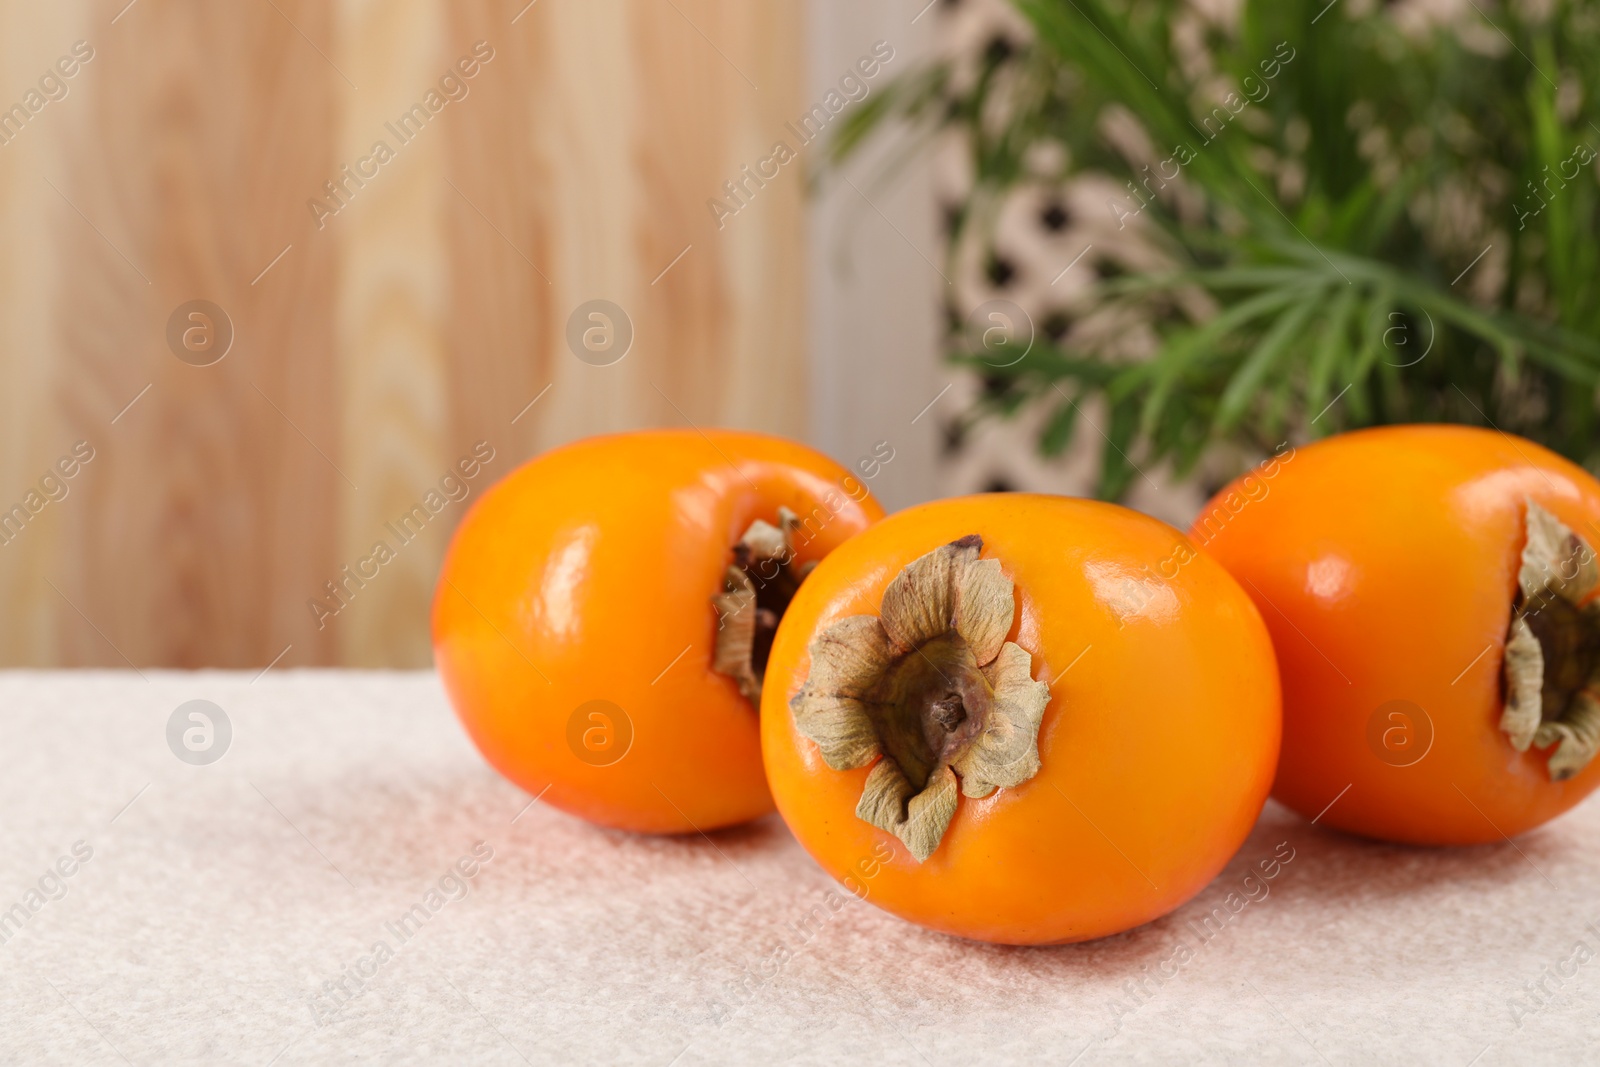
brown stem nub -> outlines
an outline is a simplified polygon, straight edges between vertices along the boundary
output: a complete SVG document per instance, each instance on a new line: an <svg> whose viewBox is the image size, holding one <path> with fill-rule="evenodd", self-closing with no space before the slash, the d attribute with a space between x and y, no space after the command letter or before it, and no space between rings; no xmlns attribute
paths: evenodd
<svg viewBox="0 0 1600 1067"><path fill-rule="evenodd" d="M981 559L982 539L973 534L924 555L904 568L885 590L879 615L848 616L813 639L809 675L790 705L798 731L818 745L824 762L835 771L871 766L856 812L859 818L898 837L920 864L938 848L956 810L959 794L981 799L999 788L1021 785L1039 770L1037 737L1049 696L1046 684L1032 680L1030 654L1006 638L1015 615L1014 588L995 559Z"/></svg>
<svg viewBox="0 0 1600 1067"><path fill-rule="evenodd" d="M723 592L712 599L719 621L711 668L736 680L743 695L759 708L764 674L778 624L811 565L795 566L792 536L800 521L790 509L779 507L777 527L759 519L753 522L733 548L733 562L725 571Z"/></svg>
<svg viewBox="0 0 1600 1067"><path fill-rule="evenodd" d="M1530 498L1525 505L1526 538L1503 665L1505 700L1499 727L1518 751L1555 745L1546 766L1552 780L1567 779L1587 765L1600 747L1600 601L1591 596L1600 585L1600 565L1587 542Z"/></svg>

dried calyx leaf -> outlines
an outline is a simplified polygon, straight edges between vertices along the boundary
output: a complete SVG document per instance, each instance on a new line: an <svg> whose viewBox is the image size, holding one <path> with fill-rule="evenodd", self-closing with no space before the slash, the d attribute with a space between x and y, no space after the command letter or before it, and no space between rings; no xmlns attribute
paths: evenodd
<svg viewBox="0 0 1600 1067"><path fill-rule="evenodd" d="M1546 764L1551 780L1567 779L1587 765L1600 747L1600 602L1589 599L1600 583L1600 565L1588 543L1531 499L1525 505L1526 536L1503 667L1505 702L1499 726L1518 751L1556 745Z"/></svg>
<svg viewBox="0 0 1600 1067"><path fill-rule="evenodd" d="M711 668L736 680L743 695L759 708L764 674L776 628L802 580L814 565L795 566L792 532L801 524L793 511L779 507L777 527L760 519L753 521L733 548L734 561L725 570L724 591L712 599L719 621Z"/></svg>
<svg viewBox="0 0 1600 1067"><path fill-rule="evenodd" d="M835 771L872 765L856 811L857 817L899 837L919 863L935 852L956 810L958 792L977 799L1029 780L1039 769L1037 737L1049 696L1047 685L1031 679L1031 655L1007 638L1015 612L1013 586L994 559L981 559L982 540L974 534L937 549L910 563L885 589L879 616L848 616L812 640L810 674L790 705L798 731L818 745L823 759Z"/></svg>

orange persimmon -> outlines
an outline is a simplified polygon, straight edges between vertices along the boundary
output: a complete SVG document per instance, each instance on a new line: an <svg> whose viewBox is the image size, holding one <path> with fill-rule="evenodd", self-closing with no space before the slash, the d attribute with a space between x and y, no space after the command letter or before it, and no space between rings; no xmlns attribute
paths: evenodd
<svg viewBox="0 0 1600 1067"><path fill-rule="evenodd" d="M804 848L845 888L898 916L949 934L1005 944L1060 943L1113 934L1159 917L1190 898L1217 874L1249 833L1268 794L1280 733L1278 682L1269 637L1250 599L1224 571L1168 525L1115 505L1048 495L992 494L928 503L891 516L838 548L816 568L789 607L773 645L761 715L763 756L777 808Z"/></svg>
<svg viewBox="0 0 1600 1067"><path fill-rule="evenodd" d="M807 567L883 514L862 483L824 456L792 441L745 432L659 430L591 438L548 452L524 464L485 493L456 530L442 568L433 605L433 642L439 674L465 729L490 764L513 782L558 808L605 825L648 832L689 832L740 823L773 810L759 752L758 696L771 634Z"/></svg>
<svg viewBox="0 0 1600 1067"><path fill-rule="evenodd" d="M1286 452L1224 489L1202 512L1190 535L1245 585L1273 634L1284 687L1284 742L1273 795L1291 808L1326 825L1381 839L1425 845L1495 842L1533 828L1574 805L1600 783L1600 761L1591 760L1600 726L1600 614L1592 594L1600 578L1591 546L1600 534L1600 483L1575 465L1528 441L1481 428L1423 425L1363 430Z"/></svg>

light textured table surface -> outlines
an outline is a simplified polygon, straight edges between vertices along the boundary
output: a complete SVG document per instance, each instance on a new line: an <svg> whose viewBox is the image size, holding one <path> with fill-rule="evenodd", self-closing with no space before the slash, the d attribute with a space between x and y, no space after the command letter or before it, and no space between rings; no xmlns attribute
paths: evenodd
<svg viewBox="0 0 1600 1067"><path fill-rule="evenodd" d="M1231 867L1193 901L1168 918L1100 943L1038 950L983 946L919 930L847 896L814 866L776 818L704 838L647 838L595 828L537 803L487 769L460 730L433 675L273 671L253 682L250 673L0 673L0 909L23 906L19 932L0 924L0 1063L323 1063L327 1062L700 1064L1257 1063L1489 1064L1600 1061L1600 914L1600 808L1595 801L1513 844L1445 851L1378 846L1326 832L1271 804ZM173 709L198 697L224 708L234 732L225 756L207 767L180 762L165 739ZM1236 914L1226 900L1285 841L1295 857ZM451 874L477 844L480 862L469 880ZM396 924L416 904L424 915L398 936ZM351 996L341 1005L325 988L342 979Z"/></svg>

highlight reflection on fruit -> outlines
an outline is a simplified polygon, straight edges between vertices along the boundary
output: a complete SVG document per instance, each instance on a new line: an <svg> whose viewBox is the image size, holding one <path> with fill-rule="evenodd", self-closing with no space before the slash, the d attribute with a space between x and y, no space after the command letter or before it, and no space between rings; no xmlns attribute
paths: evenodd
<svg viewBox="0 0 1600 1067"><path fill-rule="evenodd" d="M524 789L573 814L614 827L662 833L704 830L750 820L773 808L761 767L756 703L772 632L808 567L883 514L864 486L840 466L801 445L756 433L663 430L590 438L536 457L490 489L463 520L446 555L433 606L434 654L444 685L469 735L491 764Z"/></svg>
<svg viewBox="0 0 1600 1067"><path fill-rule="evenodd" d="M1284 744L1273 795L1323 824L1389 840L1428 844L1493 843L1536 826L1575 805L1600 782L1600 609L1593 595L1600 578L1593 549L1600 535L1600 484L1580 468L1531 442L1490 430L1446 426L1404 426L1355 432L1296 450L1225 488L1204 510L1190 533L1250 591L1272 633L1284 679Z"/></svg>
<svg viewBox="0 0 1600 1067"><path fill-rule="evenodd" d="M885 910L938 930L988 941L1036 944L1086 939L1124 930L1164 914L1192 896L1218 872L1248 834L1267 795L1280 737L1278 685L1269 637L1248 597L1225 572L1169 526L1115 505L1043 495L995 494L916 506L874 525L824 559L796 593L773 644L762 708L762 744L769 780L780 812L800 842L830 874Z"/></svg>

